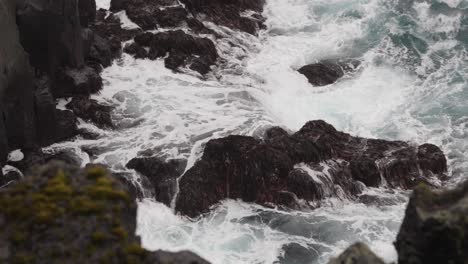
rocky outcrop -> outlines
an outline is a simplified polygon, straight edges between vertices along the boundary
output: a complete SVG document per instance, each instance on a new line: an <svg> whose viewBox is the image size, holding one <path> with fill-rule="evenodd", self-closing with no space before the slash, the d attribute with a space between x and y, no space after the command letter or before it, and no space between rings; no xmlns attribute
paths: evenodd
<svg viewBox="0 0 468 264"><path fill-rule="evenodd" d="M306 77L311 84L315 86L323 86L335 83L339 79L349 72L353 71L359 66L360 62L356 60L350 60L338 61L326 60L318 63L312 64L307 65L300 68L298 72L306 76Z"/></svg>
<svg viewBox="0 0 468 264"><path fill-rule="evenodd" d="M152 59L168 56L165 60L165 66L170 69L175 70L182 66L189 66L189 68L203 74L210 72L210 67L215 64L218 55L215 46L211 40L207 38L201 38L190 35L181 30L170 31L154 34L146 32L135 37L135 44L131 45L134 47L127 47L126 52L133 53L139 57L146 57ZM148 52L140 47L145 47L150 48Z"/></svg>
<svg viewBox="0 0 468 264"><path fill-rule="evenodd" d="M279 127L268 130L263 141L243 136L230 136L209 141L206 145L202 158L189 170L180 179L180 191L177 199L176 210L181 213L193 217L205 212L213 205L224 199L240 199L265 205L282 205L294 208L297 198L314 203L331 196L352 198L361 192L363 186L375 187L385 185L390 188L411 189L420 182L430 182L433 177L443 179L447 167L445 157L440 149L432 145L413 146L405 142L370 139L355 137L338 131L332 126L323 121L311 121L297 132L291 135Z"/></svg>
<svg viewBox="0 0 468 264"><path fill-rule="evenodd" d="M107 105L100 104L95 100L85 96L79 96L73 98L70 103L67 104L66 107L71 110L79 117L87 121L93 122L97 126L103 128L112 128L114 127L111 116L112 107Z"/></svg>
<svg viewBox="0 0 468 264"><path fill-rule="evenodd" d="M435 190L426 185L422 184L415 189L406 210L405 217L402 224L395 244L398 254L398 263L404 264L435 263L452 263L460 264L467 263L468 259L468 181L452 190Z"/></svg>
<svg viewBox="0 0 468 264"><path fill-rule="evenodd" d="M159 251L151 252L141 248L139 238L135 235L137 203L129 196L127 188L100 166L89 166L84 169L59 163L52 163L44 167L39 168L32 174L26 177L24 181L0 190L0 262L5 263L131 263L158 263L165 264L174 263L197 264L209 263L190 252L172 253Z"/></svg>
<svg viewBox="0 0 468 264"><path fill-rule="evenodd" d="M177 179L183 172L183 168L184 162L180 160L172 160L165 162L156 157L142 157L140 158L134 158L127 163L127 168L132 169L145 176L148 178L154 188L154 192L158 201L168 206L169 206L176 192Z"/></svg>
<svg viewBox="0 0 468 264"><path fill-rule="evenodd" d="M341 255L336 258L330 260L327 264L385 264L385 262L375 255L368 247L368 246L362 243L356 243L344 251Z"/></svg>
<svg viewBox="0 0 468 264"><path fill-rule="evenodd" d="M261 15L265 1L263 0L195 0L180 0L195 17L202 17L220 25L228 27L232 29L237 29L252 34L256 34L258 30L264 27L264 20ZM250 12L250 15L245 15Z"/></svg>

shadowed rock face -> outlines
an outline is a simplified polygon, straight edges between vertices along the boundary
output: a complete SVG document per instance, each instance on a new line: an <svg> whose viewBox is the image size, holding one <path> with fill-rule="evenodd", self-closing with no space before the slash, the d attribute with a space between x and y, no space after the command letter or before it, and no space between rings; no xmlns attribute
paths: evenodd
<svg viewBox="0 0 468 264"><path fill-rule="evenodd" d="M97 166L89 166L84 169L60 163L51 163L43 167L37 169L23 181L0 190L0 262L5 263L146 263L168 264L172 263L193 264L209 264L204 260L190 252L170 253L161 251L151 252L141 248L139 238L135 235L136 225L136 203L129 194L127 187L109 174L104 168Z"/></svg>
<svg viewBox="0 0 468 264"><path fill-rule="evenodd" d="M369 139L354 137L338 131L332 126L323 121L311 121L297 132L290 135L280 128L274 128L268 131L263 141L243 136L230 136L209 141L206 145L202 158L189 170L180 179L180 191L177 199L176 210L186 215L193 217L205 212L213 205L226 198L237 199L267 205L282 205L294 208L296 198L314 202L333 196L353 198L361 192L363 185L374 187L382 185L384 179L388 187L410 189L420 182L429 182L431 177L444 178L443 174L446 170L446 160L440 149L432 145L412 146L405 142Z"/></svg>
<svg viewBox="0 0 468 264"><path fill-rule="evenodd" d="M362 243L356 243L347 249L339 256L329 261L328 264L385 264L385 262L375 255L368 247L368 246Z"/></svg>
<svg viewBox="0 0 468 264"><path fill-rule="evenodd" d="M406 211L405 217L401 226L395 245L398 252L398 263L405 264L440 263L450 263L463 264L468 262L468 182L466 182L452 190L433 190L428 186L423 184L417 187L412 195Z"/></svg>

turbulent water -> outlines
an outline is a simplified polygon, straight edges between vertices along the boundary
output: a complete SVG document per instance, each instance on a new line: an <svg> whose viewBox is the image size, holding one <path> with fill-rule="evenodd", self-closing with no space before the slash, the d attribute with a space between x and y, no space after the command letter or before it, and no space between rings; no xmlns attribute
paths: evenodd
<svg viewBox="0 0 468 264"><path fill-rule="evenodd" d="M49 150L74 149L83 159L83 164L90 161L107 164L117 171L131 173L137 181L139 176L125 169L125 164L141 151L150 150L164 158L188 158L188 168L200 157L204 143L213 138L234 134L261 136L264 130L275 124L295 131L308 120L324 119L338 129L359 136L433 143L441 147L449 159L450 186L461 181L468 171L468 1L464 0L267 0L264 15L267 19L267 28L256 37L206 24L227 38L215 41L223 61L204 79L192 72L176 73L164 68L163 61L136 60L127 54L104 71L105 89L96 99L117 106L112 116L120 128L113 131L104 131L84 122L80 125L102 134L100 139L91 141L82 139L52 146ZM389 262L397 258L392 245L403 216L408 194L398 191L393 193L378 189L368 189L367 193L377 194L387 201L387 205L366 205L341 199L330 199L319 209L309 212L279 211L237 201L225 201L204 218L192 221L174 214L173 210L151 199L139 203L138 230L145 248L172 250L190 249L214 263L323 263L357 240L367 242L376 253ZM358 71L335 84L315 89L295 70L308 63L334 58L356 58L362 61ZM107 8L109 0L102 0L98 5ZM134 26L121 14L126 26Z"/></svg>

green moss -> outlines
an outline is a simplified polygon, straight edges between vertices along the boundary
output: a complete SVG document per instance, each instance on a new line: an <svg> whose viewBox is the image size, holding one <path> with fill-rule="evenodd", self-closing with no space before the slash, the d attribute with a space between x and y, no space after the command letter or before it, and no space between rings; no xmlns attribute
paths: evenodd
<svg viewBox="0 0 468 264"><path fill-rule="evenodd" d="M137 243L131 243L126 246L125 249L124 248L126 254L133 255L142 256L146 255L147 251L143 248Z"/></svg>
<svg viewBox="0 0 468 264"><path fill-rule="evenodd" d="M80 214L87 215L99 213L103 210L104 210L103 206L92 200L89 197L81 195L83 196L74 197L72 201L70 203L70 207L71 211L75 214Z"/></svg>
<svg viewBox="0 0 468 264"><path fill-rule="evenodd" d="M33 263L33 257L28 255L22 254L18 254L14 257L13 262L13 263L18 264L24 264Z"/></svg>
<svg viewBox="0 0 468 264"><path fill-rule="evenodd" d="M63 171L58 171L60 172L57 172L56 176L49 180L46 187L43 189L44 193L54 196L67 196L72 195L73 191L69 183L69 179L68 179Z"/></svg>
<svg viewBox="0 0 468 264"><path fill-rule="evenodd" d="M119 226L112 229L112 234L116 236L119 240L126 240L128 237L128 232L121 226Z"/></svg>
<svg viewBox="0 0 468 264"><path fill-rule="evenodd" d="M11 236L11 240L15 243L20 243L26 240L27 236L23 231L17 231Z"/></svg>
<svg viewBox="0 0 468 264"><path fill-rule="evenodd" d="M107 173L105 169L101 167L89 167L91 168L87 168L86 172L89 179L98 179L103 177L107 175Z"/></svg>
<svg viewBox="0 0 468 264"><path fill-rule="evenodd" d="M105 234L101 232L97 231L98 232L94 232L91 236L92 241L96 243L101 243L106 241L107 239L108 241L108 236Z"/></svg>

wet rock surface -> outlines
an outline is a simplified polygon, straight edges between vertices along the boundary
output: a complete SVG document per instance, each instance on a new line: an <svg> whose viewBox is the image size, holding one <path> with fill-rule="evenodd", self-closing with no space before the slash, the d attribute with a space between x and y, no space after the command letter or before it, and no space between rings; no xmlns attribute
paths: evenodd
<svg viewBox="0 0 468 264"><path fill-rule="evenodd" d="M111 116L112 107L110 106L101 104L95 100L90 98L86 96L81 96L79 97L75 97L65 106L76 114L75 115L87 121L93 122L97 126L101 128L112 128L114 127Z"/></svg>
<svg viewBox="0 0 468 264"><path fill-rule="evenodd" d="M335 83L339 79L349 72L353 72L359 66L360 62L356 60L348 60L338 61L326 60L314 64L310 64L302 67L297 71L304 75L312 85L317 86L323 86Z"/></svg>
<svg viewBox="0 0 468 264"><path fill-rule="evenodd" d="M186 66L202 74L206 74L210 71L210 67L215 64L218 57L215 45L210 39L197 37L190 35L181 30L170 31L153 34L148 32L135 36L135 44L126 48L126 52L130 52L138 57L146 57L152 59L168 56L165 60L165 66L170 69L177 70L179 67ZM150 50L147 52L141 47L146 47Z"/></svg>
<svg viewBox="0 0 468 264"><path fill-rule="evenodd" d="M172 253L160 251L151 252L141 248L139 237L135 236L137 204L130 196L126 187L107 172L104 168L97 166L89 166L83 169L77 167L54 162L38 169L26 176L25 180L0 190L0 228L3 230L0 235L0 261L6 263L57 263L61 262L74 263L159 263L164 264L175 263L206 264L209 263L194 254L189 252Z"/></svg>
<svg viewBox="0 0 468 264"><path fill-rule="evenodd" d="M395 243L398 254L398 263L404 264L431 263L466 263L468 259L468 182L464 182L454 189L450 190L434 190L429 186L422 184L416 188L411 197L406 210L405 216Z"/></svg>
<svg viewBox="0 0 468 264"><path fill-rule="evenodd" d="M387 187L409 189L421 182L431 182L431 178L444 179L446 168L446 160L440 149L435 146L413 146L405 142L360 138L338 131L331 125L323 121L310 121L297 132L291 135L280 128L274 128L268 131L263 141L243 136L230 136L209 141L206 145L202 158L181 177L180 190L176 204L176 210L181 213L193 217L208 211L211 206L224 199L230 198L267 205L277 205L290 204L292 199L285 199L285 194L290 193L289 197L295 197L313 202L330 197L340 197L354 199L362 190L364 186L376 187L382 185L382 178L387 182ZM418 160L419 148L425 149L424 156L431 159L432 166L425 166L427 159Z"/></svg>
<svg viewBox="0 0 468 264"><path fill-rule="evenodd" d="M375 255L368 247L368 246L362 243L356 243L347 249L339 256L329 261L328 264L385 264L385 262Z"/></svg>
<svg viewBox="0 0 468 264"><path fill-rule="evenodd" d="M177 178L184 172L180 169L183 164L183 161L177 160L170 160L166 162L156 157L142 157L140 158L135 158L129 161L126 166L127 168L132 169L142 174L148 178L154 188L154 192L158 201L168 206L169 206L176 192Z"/></svg>

